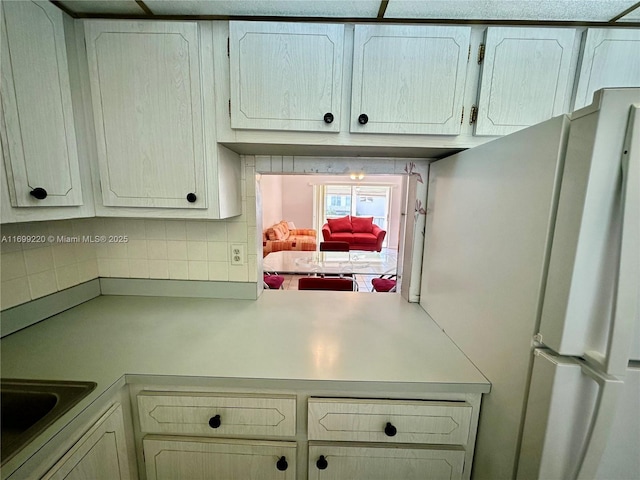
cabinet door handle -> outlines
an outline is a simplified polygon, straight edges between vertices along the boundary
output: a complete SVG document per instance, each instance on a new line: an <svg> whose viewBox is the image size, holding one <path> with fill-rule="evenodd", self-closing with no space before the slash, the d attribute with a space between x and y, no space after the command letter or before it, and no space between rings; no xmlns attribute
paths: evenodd
<svg viewBox="0 0 640 480"><path fill-rule="evenodd" d="M364 125L368 123L368 116L365 114L360 114L358 118L358 123L362 125Z"/></svg>
<svg viewBox="0 0 640 480"><path fill-rule="evenodd" d="M324 122L328 124L331 124L334 120L334 116L333 114L329 112L324 115Z"/></svg>
<svg viewBox="0 0 640 480"><path fill-rule="evenodd" d="M221 424L221 420L220 415L214 415L216 416L210 418L208 423L210 427L215 429L219 428Z"/></svg>
<svg viewBox="0 0 640 480"><path fill-rule="evenodd" d="M392 437L396 435L397 434L397 430L395 426L394 426L389 422L388 421L385 427L384 432L387 436Z"/></svg>
<svg viewBox="0 0 640 480"><path fill-rule="evenodd" d="M318 459L316 463L317 468L321 470L323 470L327 468L328 467L328 463L325 457L326 456L321 455Z"/></svg>
<svg viewBox="0 0 640 480"><path fill-rule="evenodd" d="M288 467L288 464L285 456L281 456L283 457L280 457L276 464L276 468L280 471L286 471Z"/></svg>
<svg viewBox="0 0 640 480"><path fill-rule="evenodd" d="M48 194L46 190L45 189L40 187L37 187L30 191L30 195L34 197L39 200L45 199L46 198Z"/></svg>
<svg viewBox="0 0 640 480"><path fill-rule="evenodd" d="M188 193L186 197L187 201L191 203L195 203L197 199L197 197L195 193Z"/></svg>

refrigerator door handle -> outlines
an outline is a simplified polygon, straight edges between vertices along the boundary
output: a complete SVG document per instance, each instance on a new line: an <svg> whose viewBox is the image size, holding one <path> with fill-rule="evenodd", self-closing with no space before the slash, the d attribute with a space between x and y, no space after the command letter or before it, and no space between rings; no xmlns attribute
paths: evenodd
<svg viewBox="0 0 640 480"><path fill-rule="evenodd" d="M585 352L584 358L592 364L600 365L607 374L620 376L624 376L628 365L630 346L635 324L639 320L638 310L640 306L640 250L637 246L640 242L640 106L631 105L621 162L622 172L622 230L618 274L616 289L616 296L607 346L607 352L605 356L598 352Z"/></svg>
<svg viewBox="0 0 640 480"><path fill-rule="evenodd" d="M624 382L617 378L597 372L585 363L581 363L583 373L592 379L598 384L599 388L592 420L585 441L585 447L577 467L577 472L575 476L576 480L592 480L596 478L598 468L609 438L619 396L624 387Z"/></svg>

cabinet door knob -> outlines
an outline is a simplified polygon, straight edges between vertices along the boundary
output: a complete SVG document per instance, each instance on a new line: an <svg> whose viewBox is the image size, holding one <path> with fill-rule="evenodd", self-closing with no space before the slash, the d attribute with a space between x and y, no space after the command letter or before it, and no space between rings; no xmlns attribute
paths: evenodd
<svg viewBox="0 0 640 480"><path fill-rule="evenodd" d="M316 463L317 468L321 470L323 470L327 468L328 467L328 463L325 457L326 456L321 455L318 459Z"/></svg>
<svg viewBox="0 0 640 480"><path fill-rule="evenodd" d="M209 425L210 427L215 429L220 427L221 423L221 420L220 415L214 415L216 416L210 418L209 421Z"/></svg>
<svg viewBox="0 0 640 480"><path fill-rule="evenodd" d="M285 456L281 456L283 457L280 457L276 464L276 468L280 471L286 471L288 467L288 464Z"/></svg>
<svg viewBox="0 0 640 480"><path fill-rule="evenodd" d="M384 432L387 436L392 437L396 435L397 431L396 427L394 426L389 422L388 421L385 427Z"/></svg>
<svg viewBox="0 0 640 480"><path fill-rule="evenodd" d="M368 116L365 114L361 114L358 118L358 123L362 125L364 125L368 123Z"/></svg>
<svg viewBox="0 0 640 480"><path fill-rule="evenodd" d="M30 195L34 197L39 200L45 199L48 195L46 190L45 189L40 187L37 187L30 191Z"/></svg>
<svg viewBox="0 0 640 480"><path fill-rule="evenodd" d="M334 116L333 114L329 112L324 115L324 122L328 124L331 124L334 120Z"/></svg>
<svg viewBox="0 0 640 480"><path fill-rule="evenodd" d="M191 203L195 203L197 199L197 197L195 193L188 193L186 197L187 201Z"/></svg>

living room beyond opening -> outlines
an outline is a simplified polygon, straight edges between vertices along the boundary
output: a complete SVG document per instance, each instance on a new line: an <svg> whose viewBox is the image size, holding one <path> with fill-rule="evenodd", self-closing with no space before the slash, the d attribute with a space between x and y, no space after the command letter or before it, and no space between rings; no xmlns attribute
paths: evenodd
<svg viewBox="0 0 640 480"><path fill-rule="evenodd" d="M359 174L337 175L302 174L293 175L279 174L261 174L257 183L258 196L257 215L261 215L262 243L258 255L263 257L264 273L278 274L284 281L275 283L278 289L298 290L298 279L307 276L347 276L354 279L354 290L362 292L375 292L374 284L381 285L377 278L393 279L387 286L397 282L392 291L400 291L402 260L399 256L405 237L403 212L407 207L407 175L369 175ZM342 249L348 252L319 252L324 241L323 249Z"/></svg>

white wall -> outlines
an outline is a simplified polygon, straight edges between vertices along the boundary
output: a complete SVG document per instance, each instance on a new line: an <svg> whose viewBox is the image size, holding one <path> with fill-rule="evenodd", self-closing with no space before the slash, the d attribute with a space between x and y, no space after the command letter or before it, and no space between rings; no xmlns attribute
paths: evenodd
<svg viewBox="0 0 640 480"><path fill-rule="evenodd" d="M314 177L306 175L282 175L283 183L282 210L284 218L295 223L296 228L303 228L312 229L316 227L313 224L313 186L309 184Z"/></svg>
<svg viewBox="0 0 640 480"><path fill-rule="evenodd" d="M274 224L279 222L284 219L288 220L283 213L283 204L282 200L283 184L282 176L276 175L261 175L259 183L262 201L262 220L263 228L267 228Z"/></svg>

